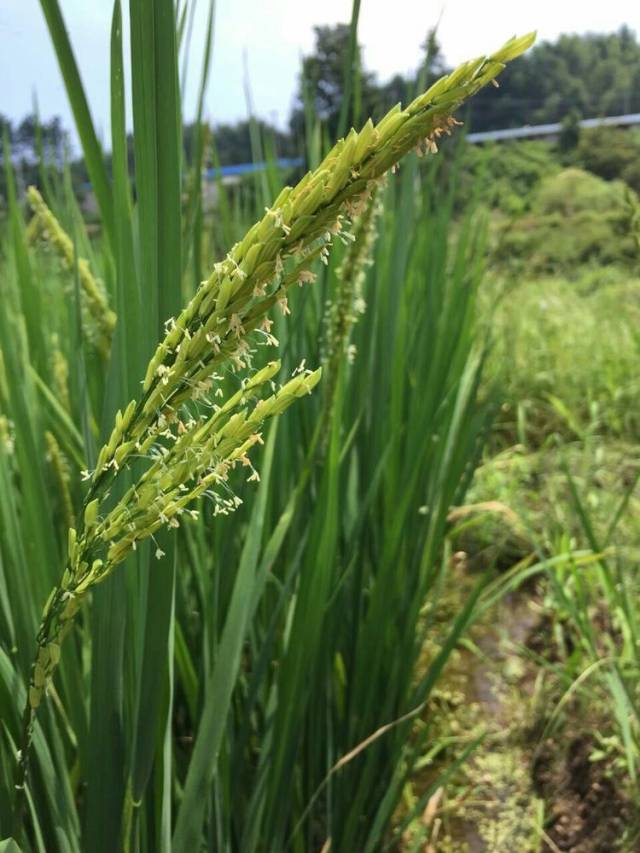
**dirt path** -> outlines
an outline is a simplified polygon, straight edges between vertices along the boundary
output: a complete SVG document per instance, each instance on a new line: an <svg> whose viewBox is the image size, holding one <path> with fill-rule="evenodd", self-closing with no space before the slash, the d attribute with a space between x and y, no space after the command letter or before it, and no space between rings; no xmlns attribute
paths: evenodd
<svg viewBox="0 0 640 853"><path fill-rule="evenodd" d="M443 795L441 791L425 816L432 824L431 839L422 849L428 853L613 853L617 851L640 851L640 847L620 844L631 817L628 805L609 775L606 764L592 762L594 720L569 714L565 724L541 742L545 723L556 700L549 697L538 666L527 651L534 644L537 654L548 652L553 641L538 598L533 591L516 593L504 599L488 618L471 631L471 642L454 654L437 702L441 702L439 714L450 735L466 737L484 730L487 736L461 771L461 779Z"/></svg>

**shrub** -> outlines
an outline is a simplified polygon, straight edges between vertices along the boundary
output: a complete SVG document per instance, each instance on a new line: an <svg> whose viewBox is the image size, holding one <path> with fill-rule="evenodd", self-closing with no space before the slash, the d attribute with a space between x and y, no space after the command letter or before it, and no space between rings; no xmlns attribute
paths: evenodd
<svg viewBox="0 0 640 853"><path fill-rule="evenodd" d="M634 237L632 224L633 210L628 188L621 182L609 182L576 168L569 168L543 181L535 193L529 211L514 222L500 229L495 254L497 260L518 271L526 269L527 274L561 273L572 275L580 264L614 264L631 265L637 261L637 244Z"/></svg>
<svg viewBox="0 0 640 853"><path fill-rule="evenodd" d="M576 153L576 164L598 176L607 180L623 179L636 191L640 191L640 131L600 126L582 131Z"/></svg>
<svg viewBox="0 0 640 853"><path fill-rule="evenodd" d="M489 207L498 209L507 214L520 214L528 209L534 192L542 180L558 173L561 167L555 151L547 142L535 141L516 141L504 143L492 143L485 145L466 145L462 156L459 197L459 203L461 207L474 189L478 191L483 203Z"/></svg>

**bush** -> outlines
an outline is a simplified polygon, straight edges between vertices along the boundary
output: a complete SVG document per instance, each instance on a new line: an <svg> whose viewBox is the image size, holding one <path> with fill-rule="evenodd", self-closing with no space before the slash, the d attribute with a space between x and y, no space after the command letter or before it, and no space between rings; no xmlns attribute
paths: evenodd
<svg viewBox="0 0 640 853"><path fill-rule="evenodd" d="M582 131L576 153L576 164L598 176L610 181L620 179L629 184L635 191L640 192L640 132L633 130L626 130L618 128L598 127Z"/></svg>
<svg viewBox="0 0 640 853"><path fill-rule="evenodd" d="M611 264L630 266L637 262L638 249L633 230L632 220L635 197L621 181L609 182L576 168L570 168L544 180L535 193L529 211L518 220L500 228L494 259L519 271L526 268L528 274L560 273L572 275L579 264Z"/></svg>
<svg viewBox="0 0 640 853"><path fill-rule="evenodd" d="M515 141L504 143L493 143L481 146L467 144L462 153L462 165L458 201L462 209L473 190L478 190L483 204L508 214L519 214L529 209L532 194L543 179L557 174L561 167L553 148L547 142L535 141Z"/></svg>

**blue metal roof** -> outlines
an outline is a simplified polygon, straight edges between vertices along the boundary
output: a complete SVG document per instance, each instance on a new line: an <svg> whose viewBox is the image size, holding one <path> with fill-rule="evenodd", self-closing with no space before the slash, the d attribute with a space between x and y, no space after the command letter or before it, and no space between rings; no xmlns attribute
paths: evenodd
<svg viewBox="0 0 640 853"><path fill-rule="evenodd" d="M217 177L223 177L248 174L265 170L269 164L265 162L258 162L256 163L247 163L223 166L219 168L209 168L204 171L204 175L206 179L211 180ZM301 156L294 158L280 158L275 161L275 165L280 168L294 168L304 165L304 160Z"/></svg>
<svg viewBox="0 0 640 853"><path fill-rule="evenodd" d="M219 169L215 168L208 168L203 171L203 176L208 180L212 180L218 177L224 178L224 177L248 174L265 170L269 164L264 162L238 164L223 166ZM295 158L280 158L273 162L277 167L285 169L296 168L304 165L304 157L297 157ZM81 185L82 190L92 190L92 183L86 182Z"/></svg>

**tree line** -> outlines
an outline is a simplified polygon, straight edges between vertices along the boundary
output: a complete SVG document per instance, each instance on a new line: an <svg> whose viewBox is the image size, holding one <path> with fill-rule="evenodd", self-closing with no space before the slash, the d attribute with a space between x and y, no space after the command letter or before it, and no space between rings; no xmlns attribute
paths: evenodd
<svg viewBox="0 0 640 853"><path fill-rule="evenodd" d="M626 25L613 34L562 35L555 42L541 42L507 68L501 77L499 97L489 88L477 94L464 117L467 130L478 131L558 121L640 111L640 45L634 32ZM315 49L303 61L296 94L286 131L260 120L221 124L206 129L209 153L208 165L248 162L266 154L256 148L255 139L268 141L268 155L295 156L303 151L306 116L319 116L328 139L334 138L344 118L347 126L358 125L369 115L378 118L399 101L405 101L449 70L435 31L427 33L420 62L412 76L397 75L381 83L376 74L363 66L361 45L351 55L348 25L315 26ZM61 164L68 144L68 135L57 117L39 125L34 114L15 124L0 114L0 132L11 142L13 161L20 165L25 181L34 176L40 151L49 159ZM188 158L197 127L185 125L185 151ZM86 179L82 161L75 161L71 170L76 184ZM350 96L344 117L345 79L351 73ZM0 179L0 194L3 188L4 175ZM133 158L132 140L129 154Z"/></svg>

